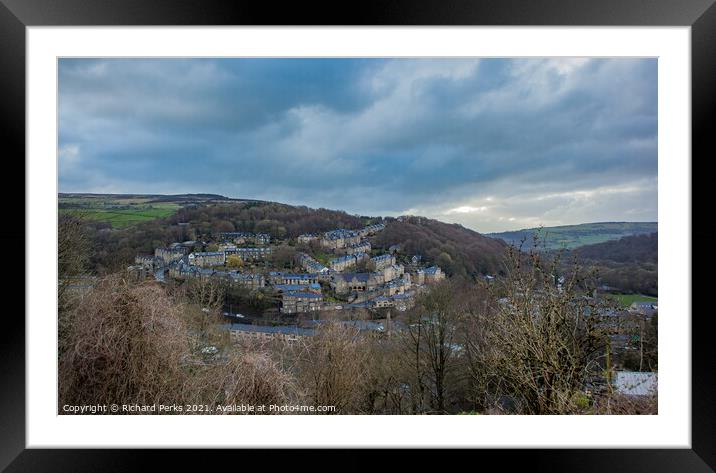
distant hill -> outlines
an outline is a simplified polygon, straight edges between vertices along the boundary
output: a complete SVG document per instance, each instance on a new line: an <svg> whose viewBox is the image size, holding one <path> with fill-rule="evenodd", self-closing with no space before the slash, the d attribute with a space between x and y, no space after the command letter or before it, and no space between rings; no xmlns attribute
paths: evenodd
<svg viewBox="0 0 716 473"><path fill-rule="evenodd" d="M116 201L167 202L183 203L192 202L230 201L240 199L233 199L217 194L206 194L202 193L194 194L177 194L173 195L151 194L109 194L87 193L58 193L59 202L75 200Z"/></svg>
<svg viewBox="0 0 716 473"><path fill-rule="evenodd" d="M620 263L658 263L658 233L653 233L648 235L634 235L623 237L617 240L579 247L571 251L571 254L581 260L598 261L608 261Z"/></svg>
<svg viewBox="0 0 716 473"><path fill-rule="evenodd" d="M617 240L625 236L647 234L658 232L658 222L604 222L602 223L591 223L575 225L534 228L506 232L485 234L489 237L503 240L508 244L518 246L523 242L526 249L532 247L534 234L538 235L539 241L539 249L553 250L558 249L572 249L586 245L595 244L613 240Z"/></svg>
<svg viewBox="0 0 716 473"><path fill-rule="evenodd" d="M388 218L386 228L372 239L373 247L387 248L392 245L400 244L402 254L409 255L420 255L429 263L437 264L449 275L459 274L463 275L494 274L500 272L501 265L506 245L499 240L488 238L481 234L457 224L450 224L422 217L401 217L397 219Z"/></svg>
<svg viewBox="0 0 716 473"><path fill-rule="evenodd" d="M84 193L59 193L58 198L58 208L60 213L78 215L116 229L128 227L176 214L182 209L202 206L206 204L218 203L255 202L250 200L240 199L232 199L221 195L211 194L185 194L169 195L147 194L106 194Z"/></svg>

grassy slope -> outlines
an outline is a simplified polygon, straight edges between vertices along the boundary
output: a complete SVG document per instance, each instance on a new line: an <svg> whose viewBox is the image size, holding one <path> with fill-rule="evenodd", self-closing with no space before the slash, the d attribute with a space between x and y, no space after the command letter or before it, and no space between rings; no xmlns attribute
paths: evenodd
<svg viewBox="0 0 716 473"><path fill-rule="evenodd" d="M155 203L147 204L145 200L140 200L119 199L115 200L97 199L84 199L60 198L60 204L78 204L84 206L80 208L60 208L58 212L80 215L86 218L110 223L113 228L125 228L143 222L169 216L175 213L181 206L175 203ZM104 204L129 205L130 209L119 209L103 208Z"/></svg>
<svg viewBox="0 0 716 473"><path fill-rule="evenodd" d="M637 294L613 294L608 297L615 299L622 307L628 307L634 302L656 302L659 300L655 297L648 296Z"/></svg>

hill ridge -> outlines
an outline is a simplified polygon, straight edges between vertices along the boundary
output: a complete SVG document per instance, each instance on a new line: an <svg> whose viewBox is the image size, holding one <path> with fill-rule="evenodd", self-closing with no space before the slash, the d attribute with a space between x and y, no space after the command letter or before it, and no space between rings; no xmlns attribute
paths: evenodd
<svg viewBox="0 0 716 473"><path fill-rule="evenodd" d="M625 236L648 234L658 232L658 222L594 222L581 224L546 227L536 227L512 231L487 233L485 235L491 238L501 239L508 244L519 246L523 241L528 245L532 242L532 238L535 234L542 236L542 240L539 244L540 249L550 250L561 249L572 249L587 245L595 244L619 239Z"/></svg>

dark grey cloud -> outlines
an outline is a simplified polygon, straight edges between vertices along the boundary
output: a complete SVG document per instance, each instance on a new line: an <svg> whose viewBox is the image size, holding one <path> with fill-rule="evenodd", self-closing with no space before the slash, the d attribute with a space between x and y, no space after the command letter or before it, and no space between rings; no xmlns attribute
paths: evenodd
<svg viewBox="0 0 716 473"><path fill-rule="evenodd" d="M60 60L60 187L62 191L163 192L209 192L341 209L364 214L419 213L488 231L538 224L574 223L599 220L655 220L657 216L657 63L655 59L262 59Z"/></svg>

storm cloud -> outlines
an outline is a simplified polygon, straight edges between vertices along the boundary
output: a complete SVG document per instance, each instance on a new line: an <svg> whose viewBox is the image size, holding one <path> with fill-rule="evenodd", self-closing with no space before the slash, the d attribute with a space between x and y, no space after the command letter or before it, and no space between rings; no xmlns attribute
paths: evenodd
<svg viewBox="0 0 716 473"><path fill-rule="evenodd" d="M529 227L597 221L655 221L657 217L657 60L560 58L525 59L256 59L61 59L59 63L59 180L61 192L181 193L200 192L346 210L363 215L424 215L486 232Z"/></svg>

